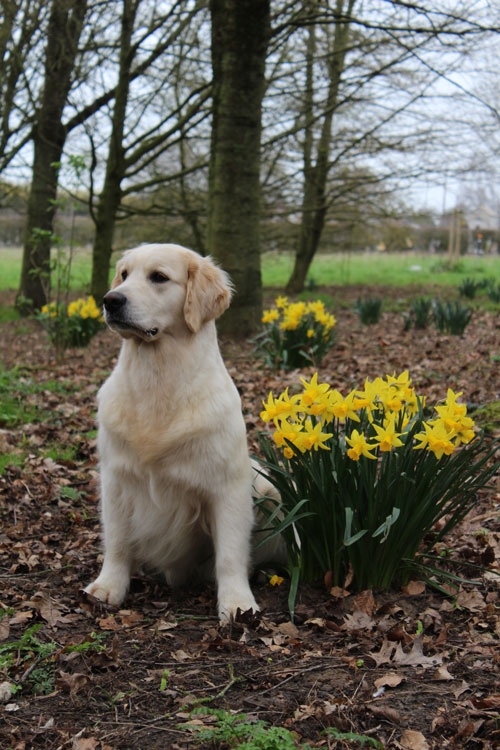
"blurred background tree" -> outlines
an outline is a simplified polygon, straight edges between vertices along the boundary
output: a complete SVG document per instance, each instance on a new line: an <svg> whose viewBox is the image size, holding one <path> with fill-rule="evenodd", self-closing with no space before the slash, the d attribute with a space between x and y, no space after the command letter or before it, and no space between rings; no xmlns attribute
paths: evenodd
<svg viewBox="0 0 500 750"><path fill-rule="evenodd" d="M69 220L59 199L62 190L72 193L72 227L79 241L92 245L92 292L100 299L107 288L112 253L143 241L176 241L213 254L230 273L237 288L234 303L221 325L230 333L250 332L259 326L261 302L260 256L263 251L287 249L296 255L288 287L292 293L303 289L312 257L323 249L410 248L416 244L438 250L447 245L447 210L474 203L475 217L482 217L478 191L467 184L485 184L496 217L499 204L491 188L498 145L498 109L491 83L498 44L498 11L471 0L409 4L393 0L360 4L355 0L310 0L299 5L281 0L242 2L231 0L11 0L3 4L5 21L0 32L0 228L12 242L24 230L23 268L18 299L24 308L39 308L45 301L40 275L47 274L55 229L64 236ZM421 185L442 186L440 205L427 207L414 196ZM67 165L76 154L86 163L77 185L69 180Z"/></svg>

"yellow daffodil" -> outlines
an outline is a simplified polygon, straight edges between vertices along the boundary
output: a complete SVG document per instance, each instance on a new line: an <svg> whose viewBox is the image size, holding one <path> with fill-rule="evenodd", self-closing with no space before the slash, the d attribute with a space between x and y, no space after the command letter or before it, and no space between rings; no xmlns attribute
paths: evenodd
<svg viewBox="0 0 500 750"><path fill-rule="evenodd" d="M387 452L391 451L393 447L399 447L403 445L402 441L397 437L402 433L397 433L395 427L395 415L391 415L388 419L384 421L384 427L380 426L373 423L373 427L377 433L373 439L378 442L378 446L381 451Z"/></svg>
<svg viewBox="0 0 500 750"><path fill-rule="evenodd" d="M264 311L262 317L262 322L265 323L270 323L274 321L279 319L280 315L278 310L276 309L270 309Z"/></svg>
<svg viewBox="0 0 500 750"><path fill-rule="evenodd" d="M433 423L429 423L423 422L425 431L426 432L415 435L415 439L421 441L420 445L416 445L414 449L424 449L431 450L439 460L443 455L450 455L453 451L455 447L443 422L438 420Z"/></svg>
<svg viewBox="0 0 500 750"><path fill-rule="evenodd" d="M462 392L457 393L455 394L452 389L447 389L447 396L445 404L455 415L460 416L465 416L467 412L466 404L460 404L456 401L458 397L462 395ZM438 410L439 406L435 408Z"/></svg>
<svg viewBox="0 0 500 750"><path fill-rule="evenodd" d="M288 298L285 296L277 296L279 297L275 300L275 304L277 308L281 308L282 309L287 307L288 305Z"/></svg>
<svg viewBox="0 0 500 750"><path fill-rule="evenodd" d="M283 311L283 320L280 326L283 330L296 330L306 311L306 304L303 302L289 304Z"/></svg>
<svg viewBox="0 0 500 750"><path fill-rule="evenodd" d="M351 446L347 452L348 457L355 461L359 460L361 455L371 459L376 459L376 456L369 451L376 447L376 444L369 444L363 434L354 429L349 437L346 436L346 441L349 446Z"/></svg>
<svg viewBox="0 0 500 750"><path fill-rule="evenodd" d="M272 586L280 585L284 582L284 578L275 574L270 578L269 583Z"/></svg>
<svg viewBox="0 0 500 750"><path fill-rule="evenodd" d="M475 434L473 429L474 425L474 421L469 417L456 414L453 405L439 406L435 408L444 426L451 439L456 440L456 445L462 443L467 444L474 438Z"/></svg>
<svg viewBox="0 0 500 750"><path fill-rule="evenodd" d="M53 318L57 316L57 308L56 303L52 302L49 304L47 304L41 307L41 314L48 315Z"/></svg>
<svg viewBox="0 0 500 750"><path fill-rule="evenodd" d="M318 378L318 373L316 372L312 377L309 383L303 378L300 379L304 387L304 391L301 395L301 404L309 408L316 400L322 400L329 389L329 385L326 383L318 384L317 380Z"/></svg>
<svg viewBox="0 0 500 750"><path fill-rule="evenodd" d="M282 420L273 435L273 440L278 448L285 447L286 450L290 451L290 447L287 442L297 445L300 441L299 435L303 429L303 425L301 421L295 422L296 421L291 422L287 420ZM292 450L290 455L286 456L290 458L294 454Z"/></svg>
<svg viewBox="0 0 500 750"><path fill-rule="evenodd" d="M473 429L474 423L471 418L466 417L462 419L460 427L456 433L455 438L455 445L459 445L460 443L467 444L471 442L475 438L475 433Z"/></svg>
<svg viewBox="0 0 500 750"><path fill-rule="evenodd" d="M101 313L95 302L94 296L90 296L86 299L80 298L68 304L67 311L68 317L73 317L78 316L84 319L92 318L93 319L101 318Z"/></svg>
<svg viewBox="0 0 500 750"><path fill-rule="evenodd" d="M371 423L373 420L373 411L378 408L378 401L381 388L383 388L383 382L381 378L376 378L373 382L366 378L363 391L355 391L355 396L353 400L353 409L357 411L363 408L366 409L368 418Z"/></svg>
<svg viewBox="0 0 500 750"><path fill-rule="evenodd" d="M406 370L396 377L395 371L392 376L388 375L386 377L387 383L390 385L394 385L398 388L408 388L413 380L409 376L409 372L410 371Z"/></svg>
<svg viewBox="0 0 500 750"><path fill-rule="evenodd" d="M417 413L419 409L419 400L413 388L408 388L403 390L402 395L405 402L405 410L408 416L411 417ZM422 398L422 407L424 406L425 402Z"/></svg>
<svg viewBox="0 0 500 750"><path fill-rule="evenodd" d="M338 418L341 422L347 418L358 422L360 421L359 417L356 413L354 403L355 395L355 391L351 391L344 399L338 390L334 390L331 395L331 411L334 417Z"/></svg>
<svg viewBox="0 0 500 750"><path fill-rule="evenodd" d="M260 415L264 422L268 422L272 420L277 424L277 419L285 419L293 416L297 413L299 397L297 396L288 397L288 388L275 400L271 391L267 402L263 402L264 409Z"/></svg>
<svg viewBox="0 0 500 750"><path fill-rule="evenodd" d="M297 441L297 445L307 450L322 448L326 450L330 450L329 446L325 445L325 442L333 436L333 433L323 433L321 430L321 422L314 425L312 424L312 420L308 419L304 423L305 432L301 433Z"/></svg>
<svg viewBox="0 0 500 750"><path fill-rule="evenodd" d="M307 311L313 312L316 316L322 315L325 311L323 302L320 300L316 300L318 301L312 301L307 304Z"/></svg>
<svg viewBox="0 0 500 750"><path fill-rule="evenodd" d="M330 331L336 324L336 320L333 314L326 314L323 320L321 321L323 325L326 332Z"/></svg>

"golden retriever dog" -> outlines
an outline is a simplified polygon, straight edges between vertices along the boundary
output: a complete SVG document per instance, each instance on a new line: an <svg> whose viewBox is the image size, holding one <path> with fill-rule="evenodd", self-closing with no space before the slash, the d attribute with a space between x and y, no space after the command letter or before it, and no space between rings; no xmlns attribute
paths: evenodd
<svg viewBox="0 0 500 750"><path fill-rule="evenodd" d="M258 609L248 581L251 531L253 522L252 482L255 477L250 462L239 394L225 367L218 346L215 321L229 305L232 290L227 275L209 259L175 244L149 244L126 251L118 263L110 291L104 296L104 314L107 325L123 338L118 363L98 393L98 443L101 483L101 513L104 542L104 558L101 573L84 591L105 602L119 606L127 594L131 573L146 565L164 573L168 584L177 587L193 577L216 576L219 620L228 621L239 610Z"/></svg>

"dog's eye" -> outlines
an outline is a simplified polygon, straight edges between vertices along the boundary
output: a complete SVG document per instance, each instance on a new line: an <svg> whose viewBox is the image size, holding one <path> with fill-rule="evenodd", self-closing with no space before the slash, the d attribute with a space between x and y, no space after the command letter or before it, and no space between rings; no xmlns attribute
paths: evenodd
<svg viewBox="0 0 500 750"><path fill-rule="evenodd" d="M168 281L169 277L162 273L158 271L155 271L151 273L149 277L150 281L156 284L162 284Z"/></svg>
<svg viewBox="0 0 500 750"><path fill-rule="evenodd" d="M121 280L124 281L125 281L128 275L128 273L125 269L121 274Z"/></svg>

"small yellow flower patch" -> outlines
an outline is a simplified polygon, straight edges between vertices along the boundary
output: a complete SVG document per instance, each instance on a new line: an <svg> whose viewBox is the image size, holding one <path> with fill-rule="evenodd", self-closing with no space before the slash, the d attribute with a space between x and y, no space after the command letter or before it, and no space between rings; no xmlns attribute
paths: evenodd
<svg viewBox="0 0 500 750"><path fill-rule="evenodd" d="M284 578L275 574L270 578L269 583L272 586L280 585L284 582Z"/></svg>

